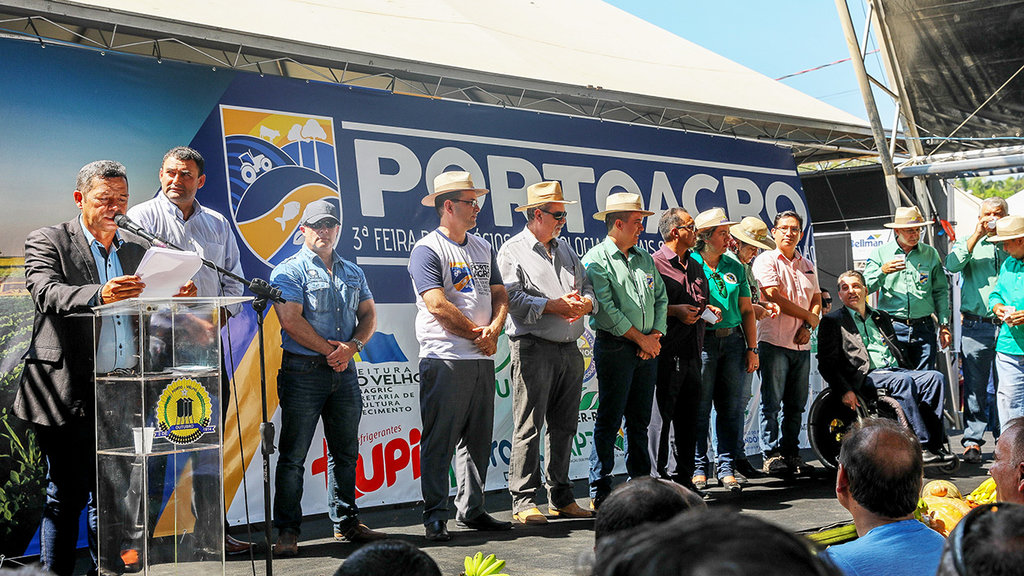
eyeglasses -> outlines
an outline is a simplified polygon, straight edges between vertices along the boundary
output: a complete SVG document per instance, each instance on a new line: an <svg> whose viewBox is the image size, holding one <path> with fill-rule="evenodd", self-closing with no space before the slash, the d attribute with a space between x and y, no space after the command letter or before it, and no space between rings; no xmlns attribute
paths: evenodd
<svg viewBox="0 0 1024 576"><path fill-rule="evenodd" d="M791 226L778 226L774 229L783 233L787 233L798 234L803 230L799 227Z"/></svg>
<svg viewBox="0 0 1024 576"><path fill-rule="evenodd" d="M565 220L567 216L567 211L561 211L553 212L538 208L540 211L550 215L556 220L559 221Z"/></svg>
<svg viewBox="0 0 1024 576"><path fill-rule="evenodd" d="M479 208L479 202L475 199L469 200L454 198L450 201L464 203L469 205L475 208Z"/></svg>
<svg viewBox="0 0 1024 576"><path fill-rule="evenodd" d="M696 230L695 225L696 224L692 223L691 224L683 226L678 226L674 228L677 230L687 230L691 232L695 232Z"/></svg>

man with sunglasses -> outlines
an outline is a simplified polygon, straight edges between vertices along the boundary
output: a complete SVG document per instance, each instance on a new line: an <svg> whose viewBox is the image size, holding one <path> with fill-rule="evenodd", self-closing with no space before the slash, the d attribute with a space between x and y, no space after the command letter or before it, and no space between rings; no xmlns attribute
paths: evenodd
<svg viewBox="0 0 1024 576"><path fill-rule="evenodd" d="M657 476L668 479L696 491L692 478L695 467L693 456L697 441L696 428L701 388L701 357L706 321L700 316L709 306L708 280L701 264L691 255L698 238L693 218L683 208L666 209L659 222L659 230L665 243L652 257L665 285L667 297L667 331L661 341L662 349L658 357L655 403L649 432L654 471ZM721 312L711 305L712 312L719 316ZM670 442L670 427L674 435L674 442Z"/></svg>
<svg viewBox="0 0 1024 576"><path fill-rule="evenodd" d="M784 211L775 216L773 232L776 249L764 252L754 260L753 271L766 300L779 306L780 314L763 318L758 322L758 336L761 364L761 441L764 458L763 470L765 474L787 473L792 474L805 472L809 468L799 456L799 437L803 414L809 393L810 345L811 333L820 321L821 296L814 264L798 252L804 225L803 219L796 211Z"/></svg>
<svg viewBox="0 0 1024 576"><path fill-rule="evenodd" d="M511 523L493 518L484 509L484 491L491 450L494 409L494 356L508 309L508 299L493 249L486 240L468 231L477 226L478 199L489 191L474 186L469 172L451 170L435 177L432 190L421 201L421 205L433 207L440 219L439 226L414 244L408 267L416 295L417 314L414 326L419 344L420 408L423 426L420 446L421 486L424 503L423 520L428 541L448 541L449 465L456 456L455 475L458 490L455 502L457 525L475 530L492 531L511 530Z"/></svg>
<svg viewBox="0 0 1024 576"><path fill-rule="evenodd" d="M919 370L935 370L937 349L936 330L933 315L938 318L939 326L938 344L942 349L950 345L952 338L949 326L950 306L947 280L940 256L934 247L920 242L923 226L930 226L933 222L926 222L917 207L898 207L893 222L884 225L894 230L895 239L874 249L865 266L864 275L868 292L879 291L877 308L891 314L897 338L905 349L907 360L912 368Z"/></svg>
<svg viewBox="0 0 1024 576"><path fill-rule="evenodd" d="M282 328L282 360L278 378L281 418L280 452L275 479L274 524L280 533L272 551L277 557L297 556L300 525L302 520L301 499L306 459L318 421L322 419L328 452L328 513L334 525L334 539L361 543L387 538L386 534L373 531L359 522L355 493L356 466L359 453L358 429L362 411L362 399L353 358L373 335L376 325L376 312L373 298L362 270L336 253L335 249L340 229L337 201L324 199L308 203L299 222L304 241L299 251L276 266L270 274L270 283L280 289L285 302L273 304Z"/></svg>
<svg viewBox="0 0 1024 576"><path fill-rule="evenodd" d="M509 300L509 311L506 330L509 337L512 363L513 432L508 482L514 519L523 524L545 524L548 518L536 507L535 498L542 485L540 452L541 430L546 424L544 467L548 496L548 513L556 517L587 518L593 515L575 502L569 471L572 443L576 433L585 362L576 342L584 332L582 317L593 310L595 298L592 286L578 257L569 245L558 238L568 216L564 206L578 203L565 200L559 182L542 182L527 187L527 201L515 210L524 213L528 219L525 229L504 243L496 256Z"/></svg>

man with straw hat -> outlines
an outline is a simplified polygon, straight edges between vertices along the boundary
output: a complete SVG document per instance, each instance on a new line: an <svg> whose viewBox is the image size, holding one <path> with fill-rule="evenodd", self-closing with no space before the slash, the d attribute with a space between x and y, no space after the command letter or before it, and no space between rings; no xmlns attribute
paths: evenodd
<svg viewBox="0 0 1024 576"><path fill-rule="evenodd" d="M475 187L468 171L443 172L434 179L433 190L422 199L423 206L433 206L440 218L439 227L419 240L412 249L408 267L416 294L417 313L415 328L420 347L420 407L423 426L420 446L421 480L426 538L432 541L447 541L451 538L447 529L449 484L448 467L457 454L455 472L458 490L455 502L457 525L476 530L510 530L512 524L494 519L484 510L484 489L491 450L494 404L494 363L492 359L506 317L508 301L493 249L487 241L468 231L475 227L480 208L477 199L489 191Z"/></svg>
<svg viewBox="0 0 1024 576"><path fill-rule="evenodd" d="M995 287L989 297L989 303L993 311L1003 322L996 341L996 369L999 382L996 399L999 421L1004 432L1012 419L1024 416L1024 260L1024 216L1007 216L997 220L996 235L988 238L989 242L1000 243L1008 256L1001 266Z"/></svg>
<svg viewBox="0 0 1024 576"><path fill-rule="evenodd" d="M776 215L773 230L776 249L762 253L753 263L753 272L766 299L778 305L781 311L777 316L764 318L758 323L758 337L761 365L761 447L764 454L763 472L767 474L805 472L808 468L799 455L799 437L803 413L809 393L810 337L820 320L820 292L814 264L799 253L798 246L803 234L804 219L796 212L787 210Z"/></svg>
<svg viewBox="0 0 1024 576"><path fill-rule="evenodd" d="M667 299L665 286L650 254L636 246L644 227L644 218L654 213L644 210L640 194L622 192L608 195L605 209L593 217L606 223L608 234L605 240L588 251L583 260L597 299L597 306L589 321L596 334L594 356L599 384L599 405L594 427L589 477L592 505L596 510L611 491L611 478L614 465L614 446L618 431L625 417L626 468L629 478L650 475L651 466L647 443L647 430L651 416L657 365L655 360L661 349L660 338L666 329Z"/></svg>
<svg viewBox="0 0 1024 576"><path fill-rule="evenodd" d="M512 499L513 519L523 524L543 524L548 521L535 504L536 493L542 486L540 455L541 428L546 424L544 477L547 482L549 514L558 517L592 517L592 512L582 508L575 502L569 471L572 443L576 433L585 362L576 342L585 330L580 318L594 310L594 291L579 258L568 244L558 238L567 218L566 205L577 202L564 200L560 183L551 181L532 185L527 188L527 200L515 210L527 216L526 228L504 243L498 253L497 260L509 299L509 312L506 330L509 337L512 363L513 431L508 483Z"/></svg>
<svg viewBox="0 0 1024 576"><path fill-rule="evenodd" d="M975 230L971 235L956 242L945 259L946 269L952 273L960 273L963 281L961 293L960 311L962 319L960 345L964 384L964 409L965 429L961 441L964 447L963 460L974 465L982 460L981 446L985 443L984 434L989 424L988 386L994 370L996 336L1001 320L990 311L988 298L995 285L1001 264L1007 255L993 243L980 241L995 234L997 221L1009 213L1006 199L991 196L982 201Z"/></svg>
<svg viewBox="0 0 1024 576"><path fill-rule="evenodd" d="M923 227L933 224L925 221L918 207L897 207L893 222L884 225L894 230L895 239L875 249L870 256L863 272L869 293L879 291L877 308L891 314L898 341L907 349L905 356L911 368L935 370L936 343L936 327L931 316L936 315L940 326L938 344L943 348L950 345L952 337L949 327L950 309L948 284L939 254L934 247L920 242Z"/></svg>

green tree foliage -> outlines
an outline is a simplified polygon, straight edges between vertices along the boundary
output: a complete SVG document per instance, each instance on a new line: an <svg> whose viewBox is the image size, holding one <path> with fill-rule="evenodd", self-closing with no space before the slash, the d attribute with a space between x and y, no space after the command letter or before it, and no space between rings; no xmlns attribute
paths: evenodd
<svg viewBox="0 0 1024 576"><path fill-rule="evenodd" d="M957 179L957 186L968 191L979 198L996 197L1008 198L1024 189L1024 176L1017 176L997 179L985 179L978 177Z"/></svg>

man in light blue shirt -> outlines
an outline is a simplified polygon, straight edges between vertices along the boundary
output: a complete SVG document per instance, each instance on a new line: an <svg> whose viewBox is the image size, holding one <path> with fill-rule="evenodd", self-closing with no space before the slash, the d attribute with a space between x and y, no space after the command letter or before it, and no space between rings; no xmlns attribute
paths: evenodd
<svg viewBox="0 0 1024 576"><path fill-rule="evenodd" d="M938 568L944 542L941 535L914 518L923 478L923 461L920 443L912 433L889 419L865 419L844 437L840 452L836 483L836 493L839 503L851 513L858 535L857 540L828 548L822 554L847 576L933 576Z"/></svg>
<svg viewBox="0 0 1024 576"><path fill-rule="evenodd" d="M280 533L272 551L277 556L288 557L298 555L298 539L302 520L301 499L306 459L318 421L322 419L328 451L328 514L334 525L335 540L365 542L387 538L386 534L373 531L359 522L355 491L356 466L359 453L358 429L362 411L362 399L353 358L375 332L376 316L374 301L362 270L335 252L340 226L336 201L323 199L307 204L300 221L304 242L299 251L276 266L270 274L271 284L280 289L285 302L273 304L282 328L282 362L278 377L281 418L280 454L275 479L274 524Z"/></svg>

